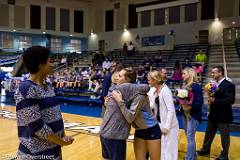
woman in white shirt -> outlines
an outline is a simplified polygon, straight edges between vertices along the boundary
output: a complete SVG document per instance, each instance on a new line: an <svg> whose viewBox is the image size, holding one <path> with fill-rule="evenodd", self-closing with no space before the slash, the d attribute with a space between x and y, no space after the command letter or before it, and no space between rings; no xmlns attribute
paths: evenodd
<svg viewBox="0 0 240 160"><path fill-rule="evenodd" d="M148 82L151 87L152 87L150 91L148 93L151 108L153 108L154 114L158 121L161 129L162 134L161 141L161 160L177 160L178 158L178 137L179 127L175 111L175 109L173 101L173 96L171 91L168 86L164 83L164 80L160 75L158 71L150 71L148 75Z"/></svg>

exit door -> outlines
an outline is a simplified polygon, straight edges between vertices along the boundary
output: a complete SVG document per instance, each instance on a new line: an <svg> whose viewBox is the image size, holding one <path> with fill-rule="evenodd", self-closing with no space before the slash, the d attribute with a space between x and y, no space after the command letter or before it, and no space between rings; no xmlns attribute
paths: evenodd
<svg viewBox="0 0 240 160"><path fill-rule="evenodd" d="M234 43L236 39L239 39L240 37L240 28L235 28L235 27L233 28L224 28L223 31L223 37L224 43Z"/></svg>
<svg viewBox="0 0 240 160"><path fill-rule="evenodd" d="M105 50L105 40L99 40L99 44L98 42L99 45L98 50L102 52L106 51Z"/></svg>

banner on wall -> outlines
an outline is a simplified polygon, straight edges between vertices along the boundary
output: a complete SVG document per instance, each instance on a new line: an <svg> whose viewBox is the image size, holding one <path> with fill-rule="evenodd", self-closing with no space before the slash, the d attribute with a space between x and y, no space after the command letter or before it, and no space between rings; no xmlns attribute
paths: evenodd
<svg viewBox="0 0 240 160"><path fill-rule="evenodd" d="M150 46L155 46L164 45L165 43L165 37L164 35L160 35L158 36L144 37L142 37L142 45L143 47Z"/></svg>

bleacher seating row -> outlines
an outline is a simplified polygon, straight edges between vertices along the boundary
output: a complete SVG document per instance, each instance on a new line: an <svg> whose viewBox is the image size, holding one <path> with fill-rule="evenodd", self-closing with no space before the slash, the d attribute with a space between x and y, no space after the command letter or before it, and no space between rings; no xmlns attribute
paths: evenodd
<svg viewBox="0 0 240 160"><path fill-rule="evenodd" d="M235 46L239 57L240 59L240 39L237 39L235 42Z"/></svg>
<svg viewBox="0 0 240 160"><path fill-rule="evenodd" d="M167 67L165 66L172 68L177 59L181 62L184 62L184 59L188 58L190 62L193 62L195 57L197 53L201 50L207 54L209 50L210 46L208 43L193 43L191 44L183 44L175 45L174 49L172 50L151 51L136 51L130 56L124 55L124 53L120 50L114 50L107 52L107 56L111 59L124 64L127 66L134 65L134 67L141 65L144 61L144 57L146 57L146 56L151 59L160 54L162 56L163 62L160 66L154 66L154 64L153 63L153 68L162 67Z"/></svg>
<svg viewBox="0 0 240 160"><path fill-rule="evenodd" d="M61 89L57 89L57 91L55 92L60 93L61 91L61 94L58 94L57 99L58 99L63 102L69 102L67 103L76 102L80 105L80 104L83 105L96 106L101 107L103 103L103 100L101 99L91 99L89 95L96 94L91 91L83 90L79 90ZM235 120L231 123L234 124L240 125L240 111L239 107L233 107L234 119ZM202 109L203 116L203 120L207 121L208 108L207 105L204 105ZM176 103L175 108L178 113L180 108L180 107Z"/></svg>
<svg viewBox="0 0 240 160"><path fill-rule="evenodd" d="M103 101L99 99L92 99L88 97L82 96L66 96L68 97L64 96L57 96L56 98L61 101L66 102L64 103L69 102L78 102L79 106L80 104L82 105L86 105L93 106L91 105L98 106L100 107L101 105L102 107Z"/></svg>
<svg viewBox="0 0 240 160"><path fill-rule="evenodd" d="M97 93L95 93L91 91L83 90L77 90L67 89L63 89L57 88L59 89L55 89L55 93L58 95L62 95L67 96L65 95L72 96L88 96L94 94L100 95Z"/></svg>
<svg viewBox="0 0 240 160"><path fill-rule="evenodd" d="M137 66L143 64L144 60L144 57L148 57L150 59L159 54L159 51L137 51L133 52L131 56L128 56L124 54L121 50L115 50L107 52L107 57L108 57L113 60L122 63L126 65L126 66L131 65ZM171 51L172 50L161 50L161 55L163 59L167 58L167 57Z"/></svg>
<svg viewBox="0 0 240 160"><path fill-rule="evenodd" d="M51 58L53 62L58 62L60 63L62 57L66 57L67 62L66 63L71 66L77 65L75 64L79 62L78 61L83 59L87 57L90 57L88 58L92 59L92 57L95 52L93 51L83 51L80 53L73 53L57 54L51 54Z"/></svg>
<svg viewBox="0 0 240 160"><path fill-rule="evenodd" d="M73 102L77 102L78 104L92 106L96 106L101 107L103 103L103 100L99 99L92 99L88 96L57 96L57 100L58 99L61 101L66 103L66 102L70 103ZM234 119L232 123L232 124L239 125L240 125L240 111L239 107L233 107L233 115ZM208 119L207 116L208 112L208 108L205 104L202 109L203 117L201 118L205 121L209 120ZM180 107L178 106L180 105L175 105L176 112L179 114ZM84 93L85 91L80 91L78 92ZM85 92L88 93L92 93L87 91Z"/></svg>
<svg viewBox="0 0 240 160"><path fill-rule="evenodd" d="M174 49L171 55L169 55L168 60L167 66L169 67L173 67L173 66L178 59L180 62L184 62L185 59L188 59L190 63L195 61L195 59L194 59L197 53L201 50L207 55L209 51L210 45L207 43L194 43L190 44L183 44L175 45Z"/></svg>
<svg viewBox="0 0 240 160"><path fill-rule="evenodd" d="M1 56L0 59L1 57L0 62L0 66L3 66L9 64L13 64L14 63L15 64L18 60L20 57L20 55L15 55L11 56Z"/></svg>
<svg viewBox="0 0 240 160"><path fill-rule="evenodd" d="M172 67L177 59L182 62L183 62L185 58L188 58L192 63L194 60L194 58L201 48L203 52L208 53L210 46L209 44L182 44L180 45L176 45L173 50L165 50L161 51L161 53L162 59L166 60L161 65L165 67ZM91 99L90 96L91 95L95 93L84 90L75 90L59 89L58 92L63 93L56 97L61 101L66 102L75 102L80 104L84 104L98 106L102 106L103 101L100 99ZM144 57L153 57L159 54L159 51L147 51L135 52L132 56L128 57L125 55L123 55L122 51L117 49L109 52L107 54L109 58L118 62L120 62L128 66L132 65L137 66L144 63ZM88 56L90 57L91 59L94 52L84 52L81 54L69 54L68 57L68 62L72 63L73 64L75 60L80 60L80 61L84 58ZM240 120L239 118L240 112L239 108L234 108L234 120L233 124L240 124ZM203 106L203 119L207 121L207 106ZM179 110L179 106L176 105L176 110L178 111ZM238 43L239 47L238 54L240 50L240 43ZM152 66L155 67L156 69L156 66Z"/></svg>

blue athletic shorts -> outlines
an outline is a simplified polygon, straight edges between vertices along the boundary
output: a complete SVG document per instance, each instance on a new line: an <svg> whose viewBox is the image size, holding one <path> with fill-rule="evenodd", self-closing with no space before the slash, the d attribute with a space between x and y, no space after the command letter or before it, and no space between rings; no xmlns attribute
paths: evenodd
<svg viewBox="0 0 240 160"><path fill-rule="evenodd" d="M146 140L152 140L161 139L161 132L160 128L158 124L155 125L155 126L145 129L140 129L135 131L135 135L134 136L138 138L140 138Z"/></svg>
<svg viewBox="0 0 240 160"><path fill-rule="evenodd" d="M100 137L101 144L102 150L102 157L106 159L115 160L126 160L126 140L121 140L109 139L103 138L101 135Z"/></svg>

